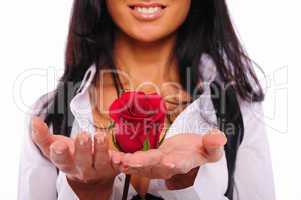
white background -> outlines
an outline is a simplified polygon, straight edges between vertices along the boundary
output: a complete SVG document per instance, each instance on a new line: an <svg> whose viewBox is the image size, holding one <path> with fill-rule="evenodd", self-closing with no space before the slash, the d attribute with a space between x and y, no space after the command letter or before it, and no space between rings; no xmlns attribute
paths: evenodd
<svg viewBox="0 0 301 200"><path fill-rule="evenodd" d="M16 199L17 195L18 164L22 140L22 135L26 132L25 111L39 96L55 86L55 81L59 76L63 67L65 43L72 0L53 0L49 1L35 0L14 0L5 1L1 0L0 7L0 74L1 88L0 121L1 125L0 148L0 199L11 200ZM297 1L279 0L228 0L232 16L244 44L252 58L261 65L266 74L266 78L259 74L267 93L265 104L266 121L272 156L277 196L277 200L296 200L301 198L300 180L301 176L300 149L301 134L298 128L300 117L300 97L297 82L299 75L301 64L297 62L300 57L300 23L297 19L301 17L297 15L298 10ZM46 82L45 76L49 76Z"/></svg>

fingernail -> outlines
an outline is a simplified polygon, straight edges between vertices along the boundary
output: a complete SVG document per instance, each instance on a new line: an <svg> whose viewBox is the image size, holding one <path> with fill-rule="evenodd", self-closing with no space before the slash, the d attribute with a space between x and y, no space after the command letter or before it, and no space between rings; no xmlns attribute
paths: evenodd
<svg viewBox="0 0 301 200"><path fill-rule="evenodd" d="M37 134L37 130L36 129L32 127L32 134L36 136Z"/></svg>
<svg viewBox="0 0 301 200"><path fill-rule="evenodd" d="M112 158L112 153L113 155L112 151L113 150L108 150L109 158Z"/></svg>
<svg viewBox="0 0 301 200"><path fill-rule="evenodd" d="M53 146L49 147L54 151L54 153L59 155L64 153L64 148L61 148L57 146Z"/></svg>
<svg viewBox="0 0 301 200"><path fill-rule="evenodd" d="M167 163L166 166L173 169L174 167L175 169L175 164L171 163Z"/></svg>
<svg viewBox="0 0 301 200"><path fill-rule="evenodd" d="M132 164L134 165L130 165L130 167L137 168L142 168L144 166L141 164Z"/></svg>
<svg viewBox="0 0 301 200"><path fill-rule="evenodd" d="M216 148L208 149L207 151L212 154L218 153L222 151L223 149L223 147L220 147Z"/></svg>
<svg viewBox="0 0 301 200"><path fill-rule="evenodd" d="M34 122L36 117L35 116L31 119L30 123L31 127L34 127L35 123L36 122Z"/></svg>
<svg viewBox="0 0 301 200"><path fill-rule="evenodd" d="M60 155L63 154L63 151L58 149L53 150L55 151L55 153Z"/></svg>
<svg viewBox="0 0 301 200"><path fill-rule="evenodd" d="M113 163L115 164L119 164L120 162L120 160L119 159L113 158Z"/></svg>
<svg viewBox="0 0 301 200"><path fill-rule="evenodd" d="M79 144L82 146L83 146L87 143L88 139L86 138L81 137L79 140Z"/></svg>

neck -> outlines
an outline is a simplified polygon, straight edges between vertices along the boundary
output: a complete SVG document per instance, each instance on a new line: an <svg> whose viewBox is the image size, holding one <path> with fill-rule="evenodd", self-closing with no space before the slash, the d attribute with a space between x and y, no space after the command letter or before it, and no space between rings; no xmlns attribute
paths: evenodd
<svg viewBox="0 0 301 200"><path fill-rule="evenodd" d="M115 63L118 69L127 73L130 77L134 81L139 84L145 82L151 82L157 84L159 84L165 81L178 81L177 72L177 64L176 60L173 55L173 50L175 43L175 35L170 36L158 41L151 43L145 43L137 41L122 33L118 32L116 35L114 50Z"/></svg>

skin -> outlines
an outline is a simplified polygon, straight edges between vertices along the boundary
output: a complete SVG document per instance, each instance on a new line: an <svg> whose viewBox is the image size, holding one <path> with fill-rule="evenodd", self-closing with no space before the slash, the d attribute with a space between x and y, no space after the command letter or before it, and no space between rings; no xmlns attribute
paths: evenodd
<svg viewBox="0 0 301 200"><path fill-rule="evenodd" d="M151 179L158 178L166 180L166 186L170 189L179 189L191 186L195 178L198 167L209 162L217 162L223 154L222 148L226 142L226 136L217 130L213 130L204 135L196 134L182 134L166 139L159 149L128 154L110 150L106 133L96 133L93 140L85 133L79 133L75 139L50 134L47 126L41 119L34 117L32 121L32 138L43 154L47 158L60 170L66 173L69 184L81 200L109 199L112 189L114 177L121 172L138 176L142 175ZM192 0L161 0L157 1L167 6L164 15L155 21L139 21L131 15L127 4L138 2L147 2L149 1L119 0L107 0L108 10L118 27L114 49L115 62L118 69L130 75L127 79L121 77L122 84L130 88L145 91L154 90L153 84L162 91L169 93L179 93L179 91L173 92L164 86L166 82L179 84L178 66L175 58L171 57L176 37L176 31L185 20ZM102 88L96 87L102 94L95 95L102 101L101 110L106 111L113 100L117 98L112 82L109 77L103 77L108 80ZM151 82L152 86L139 87L146 82Z"/></svg>
<svg viewBox="0 0 301 200"><path fill-rule="evenodd" d="M108 150L108 140L105 134L100 132L95 134L93 140L85 133L81 133L74 139L56 135L50 134L47 125L39 117L34 117L31 122L32 132L32 139L39 148L45 157L49 159L59 170L65 173L69 184L80 199L87 200L99 199L100 195L104 199L109 199L111 192L114 178L119 172L118 165L114 164Z"/></svg>
<svg viewBox="0 0 301 200"><path fill-rule="evenodd" d="M160 0L156 1L142 0L106 0L108 10L114 21L121 30L124 33L137 42L141 42L143 47L147 43L151 43L158 42L164 38L174 34L178 28L185 20L190 8L191 0ZM153 2L160 3L168 7L163 16L160 18L151 22L147 21L138 20L131 15L128 5L139 2Z"/></svg>
<svg viewBox="0 0 301 200"><path fill-rule="evenodd" d="M108 138L102 133L96 133L94 137L94 149L91 148L92 143L90 138L84 133L80 134L74 139L50 134L47 125L39 117L34 117L31 122L32 130L32 140L38 145L44 156L50 160L58 169L66 174L70 186L81 200L109 199L112 191L113 184L113 180L120 171L134 175L142 175L153 179L158 178L166 180L166 186L170 189L180 189L190 186L195 176L195 168L204 164L218 161L221 157L223 153L222 148L226 142L224 134L217 130L213 130L205 135L191 134L182 134L166 139L159 149L142 152L137 152L133 154L126 154L115 151L111 151L108 147Z"/></svg>

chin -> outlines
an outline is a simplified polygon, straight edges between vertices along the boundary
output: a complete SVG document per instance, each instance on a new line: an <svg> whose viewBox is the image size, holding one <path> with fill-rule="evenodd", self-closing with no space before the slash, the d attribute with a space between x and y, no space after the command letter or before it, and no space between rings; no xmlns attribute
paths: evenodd
<svg viewBox="0 0 301 200"><path fill-rule="evenodd" d="M164 37L156 35L148 34L144 34L146 35L137 35L133 37L132 38L137 41L139 42L148 43L153 43L159 41L164 38Z"/></svg>
<svg viewBox="0 0 301 200"><path fill-rule="evenodd" d="M171 33L173 33L172 31L162 30L157 29L153 28L151 29L140 29L133 31L128 32L127 34L133 39L140 42L151 43L153 43L161 40L164 39L169 38L167 37L174 35Z"/></svg>

